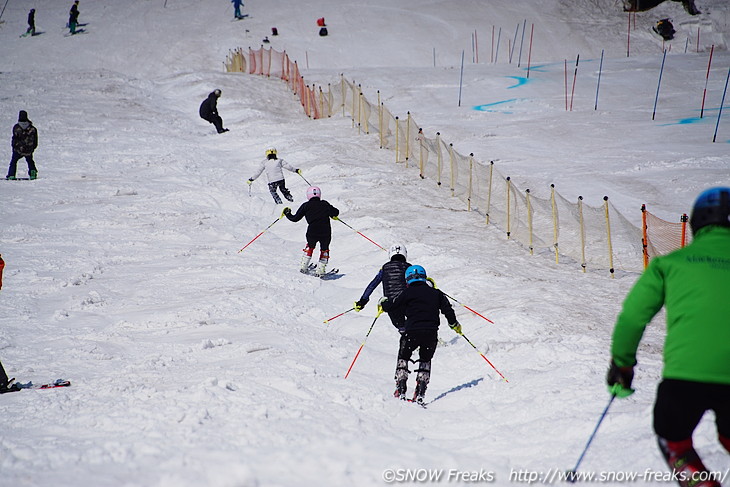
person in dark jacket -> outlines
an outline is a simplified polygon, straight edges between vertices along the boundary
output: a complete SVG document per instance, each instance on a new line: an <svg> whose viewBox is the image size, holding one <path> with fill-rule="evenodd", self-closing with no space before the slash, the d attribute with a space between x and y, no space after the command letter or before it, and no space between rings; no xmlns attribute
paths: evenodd
<svg viewBox="0 0 730 487"><path fill-rule="evenodd" d="M662 380L658 386L653 413L653 425L659 448L673 473L672 477L683 487L720 487L719 479L711 477L693 445L692 435L706 411L713 409L719 442L730 454L730 314L730 301L727 296L730 285L730 186L707 189L697 197L689 220L694 239L689 245L666 255L654 258L628 294L616 321L612 338L610 367L607 376L608 389L613 395L623 398L635 392L631 387L639 344L647 325L662 307L666 307L666 337L664 343Z"/></svg>
<svg viewBox="0 0 730 487"><path fill-rule="evenodd" d="M382 266L378 273L366 288L361 297L355 304L354 309L358 312L362 310L368 302L373 291L382 283L383 291L383 295L392 301L406 288L405 271L412 265L407 260L407 250L404 244L393 244L389 250L390 260ZM405 317L403 313L396 310L391 310L388 314L393 325L400 331L404 331L405 323Z"/></svg>
<svg viewBox="0 0 730 487"><path fill-rule="evenodd" d="M219 134L229 131L229 129L223 127L223 122L221 117L218 115L217 102L222 93L220 89L216 89L210 93L206 99L200 104L199 113L200 117L214 125Z"/></svg>
<svg viewBox="0 0 730 487"><path fill-rule="evenodd" d="M79 11L78 8L79 1L76 0L72 6L69 12L69 20L68 25L70 30L70 34L77 34L76 28L78 24Z"/></svg>
<svg viewBox="0 0 730 487"><path fill-rule="evenodd" d="M234 15L236 19L243 19L244 17L241 13L241 8L243 5L243 1L241 0L230 0L233 4L234 8Z"/></svg>
<svg viewBox="0 0 730 487"><path fill-rule="evenodd" d="M337 219L339 210L326 201L321 199L321 191L319 187L312 186L307 189L307 201L300 206L296 213L292 214L290 208L284 208L283 213L290 221L297 222L305 218L308 224L306 235L307 244L303 251L300 269L301 273L308 273L310 261L315 247L319 242L320 248L319 264L314 274L320 276L325 274L329 258L329 246L331 242L331 227L329 219Z"/></svg>
<svg viewBox="0 0 730 487"><path fill-rule="evenodd" d="M30 9L27 20L28 24L28 28L26 32L23 36L25 36L29 35L34 36L36 31L35 24L35 9Z"/></svg>
<svg viewBox="0 0 730 487"><path fill-rule="evenodd" d="M384 296L380 301L380 307L387 312L401 312L406 316L404 331L401 336L395 375L396 387L394 397L405 400L409 370L408 364L415 349L419 348L419 364L413 401L423 404L427 387L430 380L431 363L438 341L438 330L440 323L439 312L445 316L449 325L456 333L461 334L461 326L457 320L453 309L448 299L443 292L429 285L425 269L419 265L412 265L404 273L407 288L393 301Z"/></svg>
<svg viewBox="0 0 730 487"><path fill-rule="evenodd" d="M38 137L37 130L29 119L26 111L22 110L19 113L18 123L14 125L12 137L12 156L8 172L6 179L12 180L16 179L16 172L17 162L24 157L28 165L29 176L31 180L37 178L37 169L33 157L33 153L38 144Z"/></svg>

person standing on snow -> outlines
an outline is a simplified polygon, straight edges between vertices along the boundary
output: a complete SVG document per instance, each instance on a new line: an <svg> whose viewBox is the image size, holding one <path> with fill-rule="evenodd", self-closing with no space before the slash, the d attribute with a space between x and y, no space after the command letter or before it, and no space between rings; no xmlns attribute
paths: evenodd
<svg viewBox="0 0 730 487"><path fill-rule="evenodd" d="M34 36L36 31L35 24L35 9L30 9L27 20L28 26L28 28L26 32L23 36L25 36L29 35Z"/></svg>
<svg viewBox="0 0 730 487"><path fill-rule="evenodd" d="M206 99L201 104L199 108L199 116L203 119L214 125L218 134L228 132L229 128L223 128L223 122L221 117L218 115L217 102L222 93L220 89L216 89L210 93Z"/></svg>
<svg viewBox="0 0 730 487"><path fill-rule="evenodd" d="M8 172L6 179L11 180L16 180L16 174L17 162L24 157L28 165L29 176L32 180L37 178L37 169L33 157L33 153L38 144L38 137L37 130L29 119L26 111L22 110L19 113L18 123L14 125L13 129L11 147L12 145L12 154Z"/></svg>
<svg viewBox="0 0 730 487"><path fill-rule="evenodd" d="M308 224L306 235L307 243L303 251L300 267L301 273L308 273L309 265L314 249L319 241L320 249L319 263L314 275L321 276L325 274L329 258L329 247L331 240L331 227L329 219L337 219L339 210L326 201L321 199L321 189L313 186L308 188L307 193L308 201L302 204L294 215L289 207L284 208L283 213L291 222L298 222L304 217Z"/></svg>
<svg viewBox="0 0 730 487"><path fill-rule="evenodd" d="M243 1L241 0L231 0L232 3L234 7L234 15L236 19L240 19L244 18L241 13L241 10L240 10L243 5Z"/></svg>
<svg viewBox="0 0 730 487"><path fill-rule="evenodd" d="M354 308L356 312L361 311L369 301L372 292L382 283L384 297L392 301L407 287L405 277L405 271L412 265L407 260L407 250L404 244L395 244L390 247L389 254L390 260L383 265L375 277L366 288L361 297L355 304ZM405 326L405 317L403 313L392 309L388 314L392 323L398 330L402 332Z"/></svg>
<svg viewBox="0 0 730 487"><path fill-rule="evenodd" d="M2 280L3 272L5 265L5 263L3 259L2 258L2 254L0 254L0 291L2 288Z"/></svg>
<svg viewBox="0 0 730 487"><path fill-rule="evenodd" d="M461 326L449 301L443 292L429 285L425 269L419 265L411 265L404 273L407 288L393 300L383 297L379 304L383 311L401 313L405 314L405 328L401 336L395 373L396 389L393 396L405 400L407 389L407 382L409 373L408 364L415 349L419 347L419 364L413 401L423 404L428 384L430 380L431 363L438 341L438 330L440 323L439 312L445 316L450 327L458 334L462 333Z"/></svg>
<svg viewBox="0 0 730 487"><path fill-rule="evenodd" d="M727 294L730 289L730 187L707 189L699 195L693 207L690 224L695 239L689 245L652 261L627 295L613 331L610 368L606 377L610 392L619 397L626 397L635 391L631 389L638 346L647 325L662 307L666 307L667 332L664 348L664 366L654 405L653 424L660 449L681 487L720 487L720 483L712 479L706 480L708 472L693 446L692 434L707 410L714 410L719 440L725 449L730 452L730 318L730 301Z"/></svg>
<svg viewBox="0 0 730 487"><path fill-rule="evenodd" d="M69 12L69 19L68 26L70 30L70 34L77 34L76 28L78 23L79 12L78 7L80 1L76 0L72 6Z"/></svg>
<svg viewBox="0 0 730 487"><path fill-rule="evenodd" d="M266 149L266 158L262 161L255 175L248 179L249 186L265 171L267 177L269 190L276 204L282 204L282 201L277 192L277 189L281 190L284 197L290 202L294 201L290 191L286 188L283 168L301 175L301 170L290 166L285 160L277 158L277 150L273 148Z"/></svg>

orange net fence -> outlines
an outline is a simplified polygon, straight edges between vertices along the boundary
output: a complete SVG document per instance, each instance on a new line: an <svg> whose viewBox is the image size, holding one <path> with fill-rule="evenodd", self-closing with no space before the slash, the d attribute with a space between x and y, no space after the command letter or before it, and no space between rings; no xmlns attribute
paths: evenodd
<svg viewBox="0 0 730 487"><path fill-rule="evenodd" d="M645 205L642 206L643 222L644 267L646 267L650 259L657 256L666 254L683 247L688 244L691 239L691 232L688 231L687 225L688 219L686 214L682 215L679 222L675 223L669 222L658 217L652 214L647 210Z"/></svg>

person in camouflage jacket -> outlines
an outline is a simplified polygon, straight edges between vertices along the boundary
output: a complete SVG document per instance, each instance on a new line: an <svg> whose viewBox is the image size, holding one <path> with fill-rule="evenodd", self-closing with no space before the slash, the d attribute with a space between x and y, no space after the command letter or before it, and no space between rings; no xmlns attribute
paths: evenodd
<svg viewBox="0 0 730 487"><path fill-rule="evenodd" d="M22 110L19 113L18 123L14 125L12 135L12 155L8 173L5 179L16 179L15 175L18 161L24 157L28 165L28 172L30 179L37 179L37 169L33 157L33 153L37 147L38 143L38 135L37 130L29 119L26 111Z"/></svg>

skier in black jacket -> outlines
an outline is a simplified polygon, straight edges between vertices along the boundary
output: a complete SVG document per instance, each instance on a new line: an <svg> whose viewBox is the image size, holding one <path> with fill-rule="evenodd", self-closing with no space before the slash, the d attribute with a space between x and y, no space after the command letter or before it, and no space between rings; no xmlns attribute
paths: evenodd
<svg viewBox="0 0 730 487"><path fill-rule="evenodd" d="M314 275L320 276L324 275L329 258L329 245L331 241L331 231L330 218L337 219L339 210L326 201L321 199L321 189L313 186L308 188L307 193L308 201L302 204L294 215L289 207L283 209L283 214L291 221L296 222L305 217L308 224L306 235L307 244L303 251L300 269L301 273L308 273L309 265L316 243L320 243L320 253L319 264Z"/></svg>
<svg viewBox="0 0 730 487"><path fill-rule="evenodd" d="M229 129L223 127L223 122L221 117L218 115L217 102L222 93L220 89L216 89L210 93L206 99L200 104L199 113L200 117L214 125L219 134L229 131Z"/></svg>
<svg viewBox="0 0 730 487"><path fill-rule="evenodd" d="M366 288L361 297L355 304L354 309L358 312L362 310L368 302L373 291L382 283L383 289L383 295L392 301L402 292L406 289L405 272L411 265L407 260L407 250L404 244L393 244L389 250L390 260L382 266L378 273ZM399 331L403 332L405 325L405 317L403 313L396 310L391 310L388 314L392 323Z"/></svg>
<svg viewBox="0 0 730 487"><path fill-rule="evenodd" d="M16 179L16 175L17 162L24 157L28 165L29 175L30 179L36 179L37 175L37 169L33 157L33 153L38 144L38 137L37 130L29 119L26 111L22 110L19 113L18 123L14 125L12 139L12 155L6 179L11 180Z"/></svg>
<svg viewBox="0 0 730 487"><path fill-rule="evenodd" d="M439 290L429 286L425 269L419 265L413 265L406 270L405 277L407 288L392 302L386 296L380 300L380 305L385 312L403 312L406 318L404 331L401 336L395 375L396 386L395 397L405 400L409 370L408 364L415 349L419 347L419 363L416 386L413 398L413 402L423 403L427 386L430 380L431 363L438 341L439 313L444 314L450 327L457 333L461 335L461 326L457 320L453 309L447 297Z"/></svg>

